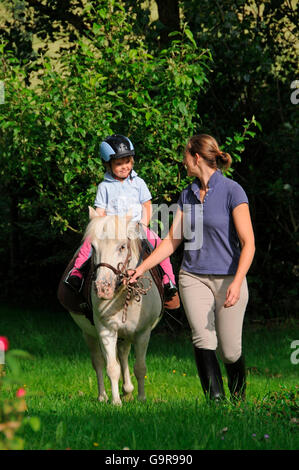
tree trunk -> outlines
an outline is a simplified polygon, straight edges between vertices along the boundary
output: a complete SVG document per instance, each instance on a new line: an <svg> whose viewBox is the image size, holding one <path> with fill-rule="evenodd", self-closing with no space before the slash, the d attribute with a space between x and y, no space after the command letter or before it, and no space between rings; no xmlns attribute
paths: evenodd
<svg viewBox="0 0 299 470"><path fill-rule="evenodd" d="M10 199L10 232L9 247L10 255L9 276L15 276L15 271L18 265L19 259L19 251L20 253L19 244L20 246L18 221L19 217L18 208L18 198L12 195Z"/></svg>
<svg viewBox="0 0 299 470"><path fill-rule="evenodd" d="M170 42L171 38L168 37L168 34L173 31L179 31L180 29L179 0L156 0L158 8L159 19L161 23L162 23L164 27L161 32L160 37L161 45L166 45Z"/></svg>

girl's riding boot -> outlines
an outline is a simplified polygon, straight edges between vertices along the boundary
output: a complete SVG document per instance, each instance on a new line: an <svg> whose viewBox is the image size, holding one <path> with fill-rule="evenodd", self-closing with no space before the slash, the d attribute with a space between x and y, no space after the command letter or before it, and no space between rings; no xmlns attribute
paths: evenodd
<svg viewBox="0 0 299 470"><path fill-rule="evenodd" d="M204 393L211 399L216 401L220 400L225 397L221 372L220 368L215 351L211 350L194 347L195 358L199 376Z"/></svg>
<svg viewBox="0 0 299 470"><path fill-rule="evenodd" d="M225 366L227 372L228 380L228 386L231 394L231 398L236 399L240 399L244 400L245 398L246 380L245 361L243 356L241 355L237 361L233 363L226 363Z"/></svg>

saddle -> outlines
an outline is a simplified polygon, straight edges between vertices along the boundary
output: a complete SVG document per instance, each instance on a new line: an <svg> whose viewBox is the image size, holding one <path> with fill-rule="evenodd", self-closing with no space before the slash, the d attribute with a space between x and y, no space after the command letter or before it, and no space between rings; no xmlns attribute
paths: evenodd
<svg viewBox="0 0 299 470"><path fill-rule="evenodd" d="M91 293L93 277L94 267L92 260L92 258L89 258L80 269L84 277L83 285L79 293L73 291L70 287L66 285L64 281L74 265L78 253L75 254L67 266L60 280L58 287L57 296L60 303L65 309L79 315L85 315L88 320L94 325L91 298ZM151 274L160 294L162 307L161 314L163 310L164 300L164 286L162 280L163 276L163 272L160 266L156 266L150 270ZM147 240L143 239L140 256L140 263L148 257L153 249Z"/></svg>

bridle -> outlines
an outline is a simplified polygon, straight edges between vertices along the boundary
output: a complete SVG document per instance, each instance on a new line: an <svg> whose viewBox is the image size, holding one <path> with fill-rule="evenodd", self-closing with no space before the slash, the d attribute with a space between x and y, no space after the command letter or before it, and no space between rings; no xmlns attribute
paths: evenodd
<svg viewBox="0 0 299 470"><path fill-rule="evenodd" d="M114 266L113 266L107 263L98 263L98 264L94 266L93 273L93 280L95 280L95 274L98 268L101 267L106 267L112 270L117 277L117 285L121 284L126 272L127 268L132 256L131 247L131 241L132 240L128 239L127 246L127 254L126 258L124 262L119 262L116 269Z"/></svg>
<svg viewBox="0 0 299 470"><path fill-rule="evenodd" d="M127 255L125 261L117 263L117 268L108 263L99 263L94 266L93 271L93 276L94 286L96 290L99 286L100 281L96 281L96 272L99 267L105 267L113 271L117 277L116 286L116 290L122 285L124 285L124 280L126 281L125 283L127 291L123 312L122 318L122 322L125 323L127 318L127 309L130 301L133 296L138 303L141 299L141 295L146 295L150 289L152 285L152 281L148 277L142 276L135 282L130 285L129 281L133 276L137 270L132 269L133 273L129 275L128 272L128 266L132 256L131 243L131 239L128 238L127 245ZM150 283L149 287L145 288L141 279L147 279Z"/></svg>

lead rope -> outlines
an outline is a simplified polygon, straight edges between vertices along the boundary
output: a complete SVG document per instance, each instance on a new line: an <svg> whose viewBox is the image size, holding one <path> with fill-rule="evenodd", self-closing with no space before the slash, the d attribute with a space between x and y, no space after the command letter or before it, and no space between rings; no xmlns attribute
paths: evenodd
<svg viewBox="0 0 299 470"><path fill-rule="evenodd" d="M122 319L122 323L125 323L127 319L127 311L130 300L133 298L139 303L141 299L141 295L146 295L152 286L152 280L145 276L141 276L134 284L130 284L129 281L132 278L136 271L134 269L132 275L128 275L127 269L126 268L130 261L131 257L130 241L129 239L128 246L128 253L125 262L119 262L116 268L106 263L101 263L97 264L94 268L94 274L98 267L103 266L108 268L112 270L118 277L118 284L123 283L123 280L126 280L127 293L123 310ZM149 283L149 287L145 288L142 280L146 279ZM97 281L95 281L95 285L97 289Z"/></svg>
<svg viewBox="0 0 299 470"><path fill-rule="evenodd" d="M131 284L129 282L131 278L132 278L136 271L134 269L132 275L128 275L127 271L121 273L120 278L121 281L126 280L127 293L123 310L122 319L122 323L125 323L127 319L127 311L129 303L133 297L139 303L141 299L141 295L146 295L149 290L151 289L152 285L152 280L145 276L140 277L135 283ZM149 287L145 287L142 281L146 279L149 283ZM119 263L118 268L120 271L119 265L124 263Z"/></svg>

